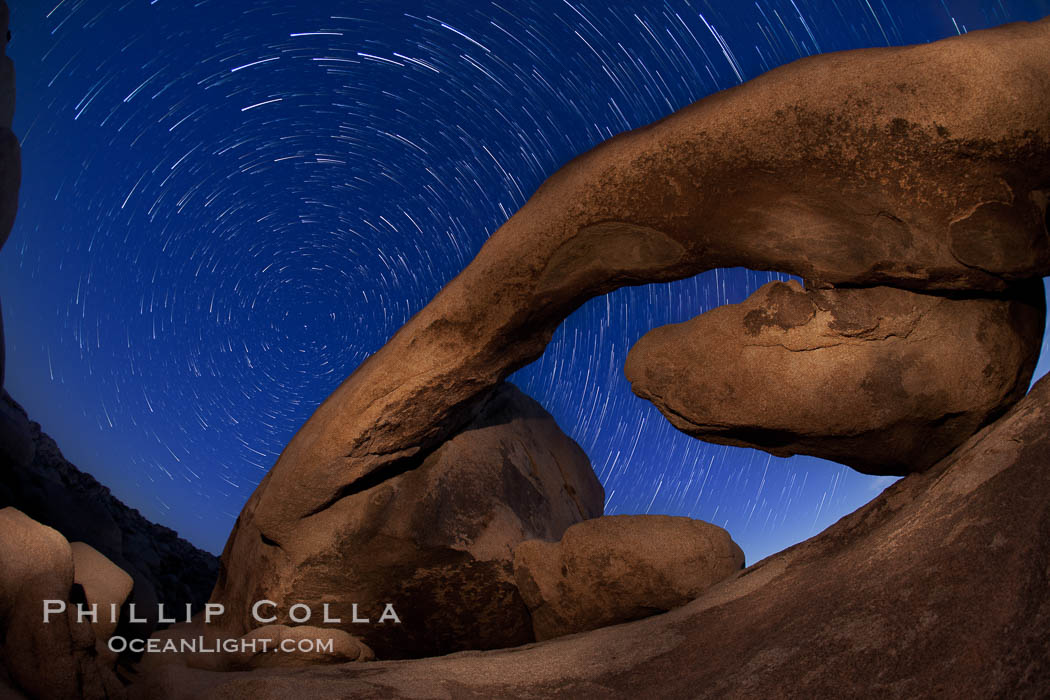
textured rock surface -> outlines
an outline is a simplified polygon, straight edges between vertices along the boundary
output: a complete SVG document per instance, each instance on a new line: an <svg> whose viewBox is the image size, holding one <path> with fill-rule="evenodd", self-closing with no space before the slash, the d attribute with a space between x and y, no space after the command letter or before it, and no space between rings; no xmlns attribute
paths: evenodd
<svg viewBox="0 0 1050 700"><path fill-rule="evenodd" d="M347 632L361 637L379 658L397 658L517 645L533 640L529 613L514 584L512 569L513 546L526 539L558 539L570 524L601 515L605 496L585 454L538 404L510 384L502 384L479 408L469 425L432 453L403 461L376 480L348 490L326 510L310 518L311 528L296 539L275 543L259 535L246 560L227 555L226 565L239 575L221 576L214 597L227 605L221 622L237 635L260 623L250 620L252 603L265 599L275 601L280 623L290 623L289 606L303 603L319 614L326 602ZM393 605L401 623L377 622L387 602ZM372 624L353 624L353 602Z"/></svg>
<svg viewBox="0 0 1050 700"><path fill-rule="evenodd" d="M723 444L758 447L781 457L801 453L838 461L870 474L903 474L929 467L1024 395L1039 356L1046 314L1042 280L1020 285L1013 298L974 296L951 298L884 287L860 289L805 290L796 282L770 282L741 304L721 306L684 323L653 329L631 349L625 370L635 393L653 402L676 427L694 437Z"/></svg>
<svg viewBox="0 0 1050 700"><path fill-rule="evenodd" d="M313 538L317 549L346 560L353 556L349 541L341 539L342 494L358 491L385 472L431 452L468 421L472 405L492 386L541 354L558 323L587 299L624 285L681 278L715 267L742 266L795 273L815 284L887 285L923 289L1003 289L1007 283L1050 273L1046 210L1050 171L1050 21L1013 25L913 47L863 50L806 58L696 103L650 126L616 137L576 159L549 178L527 203L487 241L472 263L346 380L299 430L244 509L224 555L230 578L265 592L277 584L285 559L260 551L263 538L278 548Z"/></svg>
<svg viewBox="0 0 1050 700"><path fill-rule="evenodd" d="M230 639L212 625L205 624L199 615L191 623L179 623L151 635L161 651L144 655L134 670L141 676L161 676L168 673L167 666L177 666L214 671L239 671L263 668L291 668L315 665L371 661L375 658L371 649L359 639L340 629L303 625L291 626L271 624L259 627L240 637L232 649L223 645ZM184 640L189 644L205 639L204 646L208 651L183 651L182 646ZM301 648L297 645L301 641L307 643ZM281 643L293 646L280 647Z"/></svg>
<svg viewBox="0 0 1050 700"><path fill-rule="evenodd" d="M518 588L530 611L537 641L647 617L685 605L709 587L744 568L744 554L725 530L714 525L689 518L658 515L620 515L593 519L571 526L557 543L530 539L515 548L514 573Z"/></svg>
<svg viewBox="0 0 1050 700"><path fill-rule="evenodd" d="M242 638L249 640L255 640L259 643L266 639L267 648L273 649L287 643L296 643L296 651L271 653L265 652L245 653L230 661L231 668L266 668L277 667L292 668L312 665L374 660L374 654L363 642L342 630L307 626L268 625L251 631ZM307 646L314 646L314 651L299 651L299 642L305 642ZM331 651L317 651L321 643L331 643Z"/></svg>
<svg viewBox="0 0 1050 700"><path fill-rule="evenodd" d="M168 528L152 523L114 497L109 490L65 460L54 441L41 430L39 424L27 420L24 409L4 394L4 409L15 413L28 424L32 458L28 465L14 464L4 456L9 452L0 444L0 507L14 506L36 520L57 530L68 539L87 543L135 579L131 599L146 618L155 619L157 602L162 602L170 609L182 609L187 602L198 608L207 600L217 576L218 562L215 557L194 547ZM150 626L137 625L139 636L149 636Z"/></svg>
<svg viewBox="0 0 1050 700"><path fill-rule="evenodd" d="M685 607L642 620L511 650L463 653L441 658L312 669L291 673L212 674L172 668L167 674L144 678L131 689L135 697L207 700L299 698L313 695L363 698L616 698L895 697L970 697L1045 698L1050 687L1050 656L1046 655L1050 614L1050 379L1044 379L1005 416L970 439L959 450L926 472L908 475L868 504L810 540L764 560L717 585Z"/></svg>
<svg viewBox="0 0 1050 700"><path fill-rule="evenodd" d="M85 603L83 588L74 585L74 559L69 543L60 533L33 520L14 508L2 508L0 514L0 658L10 680L29 696L43 700L118 698L125 696L123 686L105 663L99 663L95 654L95 636L90 622L78 623L74 610L75 602ZM46 625L42 623L45 600L66 601L67 612L54 614Z"/></svg>
<svg viewBox="0 0 1050 700"><path fill-rule="evenodd" d="M120 618L120 612L132 589L133 578L92 547L82 542L71 542L70 546L74 568L74 583L81 586L88 605L97 606L98 617L92 624L99 660L112 666L117 661L117 654L109 649L107 642L114 633Z"/></svg>

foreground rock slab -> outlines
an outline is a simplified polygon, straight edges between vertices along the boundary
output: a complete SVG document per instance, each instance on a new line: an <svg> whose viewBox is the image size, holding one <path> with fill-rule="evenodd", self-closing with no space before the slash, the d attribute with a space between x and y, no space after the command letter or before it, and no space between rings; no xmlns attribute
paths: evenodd
<svg viewBox="0 0 1050 700"><path fill-rule="evenodd" d="M350 696L357 698L662 698L847 697L869 698L964 697L1045 698L1050 687L1050 657L1047 653L1050 605L1050 379L1043 379L1005 416L970 439L952 455L925 472L902 479L868 504L808 541L766 559L719 584L685 607L643 620L509 650L461 653L441 658L311 669L288 673L215 674L174 668L131 687L134 697L275 700L279 698Z"/></svg>
<svg viewBox="0 0 1050 700"><path fill-rule="evenodd" d="M347 633L360 637L381 659L436 655L463 650L514 646L534 640L529 612L513 581L513 548L526 539L556 540L572 524L602 515L605 493L582 449L562 431L542 407L511 384L502 384L480 404L468 426L428 455L406 460L341 495L330 507L308 519L313 528L303 537L276 542L257 530L249 558L239 559L243 552L227 552L226 565L231 571L254 572L249 576L221 575L214 598L225 603L227 612L221 622L225 630L238 636L261 624L250 616L255 601L274 601L264 612L283 624L293 624L291 605L307 605L319 618L324 605ZM242 515L234 538L254 528ZM382 619L387 602L399 619ZM355 617L370 619L368 624L354 623Z"/></svg>
<svg viewBox="0 0 1050 700"><path fill-rule="evenodd" d="M900 475L928 468L1025 394L1040 353L1046 316L1045 293L1041 279L1016 286L1011 294L938 296L885 287L853 289L805 290L796 281L765 284L743 303L715 308L689 321L651 330L631 350L624 370L636 394L653 402L680 431L710 442L762 449L780 457L803 454L834 460L869 474Z"/></svg>
<svg viewBox="0 0 1050 700"><path fill-rule="evenodd" d="M263 668L288 668L371 661L375 658L371 649L359 639L340 629L307 625L292 626L272 624L261 626L238 638L227 637L208 625L199 617L190 622L177 624L153 634L149 643L156 645L155 650L144 654L136 668L138 674L150 677L166 674L168 666L185 667L215 671L242 671Z"/></svg>
<svg viewBox="0 0 1050 700"><path fill-rule="evenodd" d="M536 640L544 640L642 618L682 606L719 581L744 568L744 553L723 528L691 518L657 515L619 515L591 519L568 528L559 542L528 540L515 548L514 573L518 588L531 613Z"/></svg>

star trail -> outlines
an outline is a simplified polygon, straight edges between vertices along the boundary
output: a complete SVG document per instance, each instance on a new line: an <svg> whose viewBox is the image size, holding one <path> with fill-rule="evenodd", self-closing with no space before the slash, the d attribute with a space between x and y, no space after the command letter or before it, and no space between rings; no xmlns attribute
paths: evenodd
<svg viewBox="0 0 1050 700"><path fill-rule="evenodd" d="M932 2L764 0L753 3L689 0L605 3L588 0L470 2L170 0L14 0L10 52L19 75L14 129L24 147L21 206L12 236L0 257L0 284L8 346L7 388L76 463L141 512L211 551L220 550L240 508L295 431L330 392L470 261L487 237L522 205L543 180L569 159L618 133L652 122L702 97L803 56L850 48L918 43L1050 13L1048 1L948 0ZM586 304L563 324L543 358L510 378L542 404L586 451L607 491L606 512L682 514L723 525L744 548L749 563L812 535L873 497L890 482L812 458L778 459L757 451L707 445L676 432L647 402L632 396L622 370L628 349L646 330L737 301L780 274L722 269L676 283L624 289Z"/></svg>

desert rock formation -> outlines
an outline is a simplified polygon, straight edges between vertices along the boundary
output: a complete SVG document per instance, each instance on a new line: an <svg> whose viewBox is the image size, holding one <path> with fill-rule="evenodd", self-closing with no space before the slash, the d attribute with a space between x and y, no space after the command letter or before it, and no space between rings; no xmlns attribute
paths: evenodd
<svg viewBox="0 0 1050 700"><path fill-rule="evenodd" d="M926 472L910 474L863 507L811 539L761 561L703 593L696 601L665 614L511 650L467 652L439 658L305 669L293 674L219 674L173 667L131 688L133 697L170 700L272 700L295 697L350 696L361 699L478 697L574 699L817 697L975 697L1044 698L1050 685L1048 570L1050 566L1050 381L1047 377L1005 415Z"/></svg>
<svg viewBox="0 0 1050 700"><path fill-rule="evenodd" d="M678 429L706 441L763 449L778 456L809 454L843 463L865 473L901 475L928 468L1025 394L1039 356L1046 314L1042 280L1014 286L1015 294L934 295L884 287L804 291L797 282L767 284L741 304L721 306L686 322L652 329L630 351L625 371L635 393L652 401Z"/></svg>
<svg viewBox="0 0 1050 700"><path fill-rule="evenodd" d="M133 578L92 547L82 542L71 542L70 546L73 562L74 584L80 586L88 603L97 606L98 616L92 623L96 645L96 652L100 662L113 668L119 655L108 647L107 642L116 632L120 618L120 612L131 594L133 586Z"/></svg>
<svg viewBox="0 0 1050 700"><path fill-rule="evenodd" d="M650 126L621 135L580 156L549 178L520 210L493 235L470 264L328 398L298 432L244 508L222 558L229 576L260 592L278 590L285 555L266 554L262 541L279 550L306 542L341 564L355 557L350 541L342 539L343 497L419 461L467 424L476 402L510 373L539 356L559 323L585 300L624 285L683 278L714 267L742 266L795 273L812 286L891 286L916 290L1005 290L1012 284L1050 273L1050 239L1046 224L1050 171L1050 20L971 33L926 45L844 52L803 59L694 104ZM220 586L214 600L240 604L244 595Z"/></svg>
<svg viewBox="0 0 1050 700"><path fill-rule="evenodd" d="M0 611L0 662L13 684L39 700L124 698L124 686L113 673L114 656L97 656L95 625L89 620L81 621L75 611L75 604L124 604L110 596L124 588L125 574L110 563L81 551L77 556L61 533L34 521L14 508L2 508L0 512ZM48 624L41 624L45 600L62 601L66 610L51 615ZM78 558L87 571L77 577L74 565ZM81 581L91 581L90 588L83 586Z"/></svg>
<svg viewBox="0 0 1050 700"><path fill-rule="evenodd" d="M276 623L291 624L290 605L305 604L318 614L327 603L331 616L343 622L331 625L359 637L381 658L398 658L519 645L533 640L529 611L515 587L512 566L514 546L526 539L557 540L571 524L602 515L605 494L585 454L539 405L510 384L501 384L478 406L469 424L430 454L409 457L372 479L359 481L328 508L310 517L312 535L277 543L259 535L252 555L265 575L220 575L214 598L224 601L227 611L220 624L239 635L260 624L249 616L255 600L275 601ZM378 622L389 602L400 621ZM353 623L355 603L360 618L369 618L370 624Z"/></svg>
<svg viewBox="0 0 1050 700"><path fill-rule="evenodd" d="M1050 165L1050 20L975 33L923 46L858 51L807 58L689 107L653 125L615 138L560 169L486 244L472 263L331 395L293 439L246 505L227 544L213 600L227 606L220 633L275 639L312 633L285 623L292 601L351 620L347 606L392 603L407 623L338 631L341 659L430 654L526 642L535 622L515 581L541 591L535 610L558 597L545 592L528 551L575 550L574 543L521 545L521 578L512 578L512 549L525 539L555 540L601 512L602 492L584 455L537 405L502 380L540 355L558 324L585 300L621 286L682 278L713 267L744 266L799 274L810 291L775 286L744 307L724 311L729 338L747 334L749 312L758 337L810 350L812 337L835 333L845 345L866 332L910 340L910 333L952 332L981 376L975 394L960 392L944 374L930 374L931 405L942 412L916 435L894 438L892 471L913 472L869 504L814 538L701 590L677 592L672 604L700 597L665 614L508 650L468 651L436 658L273 669L277 659L225 659L222 672L178 664L142 665L129 691L141 698L434 697L771 697L790 691L806 697L921 694L1038 697L1050 686L1048 571L1050 567L1049 379L1020 401L1036 313L1025 285L1050 271L1047 213ZM60 534L7 516L30 549L0 542L16 574L0 571L0 621L62 660L58 676L43 678L38 659L19 647L3 657L13 680L33 692L108 694L113 684L98 666L92 625L32 629L20 612L25 580L72 601L76 591L71 550ZM32 463L50 472L15 471L7 493L31 494L38 483L22 474L50 473L36 502L51 510L84 482L63 471L47 441L34 434ZM129 549L121 516L74 501L78 518L98 519L126 551L143 552L161 537L151 530ZM868 389L893 403L902 372L873 373ZM253 629L252 601L275 601L279 626ZM876 471L854 454L871 446L862 439L834 454ZM894 344L864 360L876 368L900 349ZM627 541L606 543L609 557L620 543L637 559L649 554ZM878 417L856 431L894 430ZM588 578L607 576L600 550ZM554 622L567 631L577 624L571 611ZM611 527L600 519L580 526L583 532ZM849 390L852 370L832 378ZM966 432L1009 411L968 439ZM680 362L676 371L695 372L696 362ZM793 371L812 382L816 368ZM655 568L674 571L666 554ZM723 540L732 565L739 553Z"/></svg>
<svg viewBox="0 0 1050 700"><path fill-rule="evenodd" d="M657 515L619 515L591 519L568 528L559 542L528 540L515 548L514 573L517 586L531 613L536 640L544 640L650 616L687 604L708 588L743 568L745 555L725 530L712 524L688 518Z"/></svg>

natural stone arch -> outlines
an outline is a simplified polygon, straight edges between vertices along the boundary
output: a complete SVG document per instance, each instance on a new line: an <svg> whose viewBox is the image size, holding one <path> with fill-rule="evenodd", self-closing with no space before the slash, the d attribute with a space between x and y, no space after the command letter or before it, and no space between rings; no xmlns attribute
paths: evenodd
<svg viewBox="0 0 1050 700"><path fill-rule="evenodd" d="M854 51L804 59L696 103L655 124L619 136L570 162L546 181L527 203L489 239L473 261L326 400L294 437L243 509L223 555L225 571L212 597L234 611L289 590L290 577L306 577L319 560L331 561L332 536L341 524L340 500L365 484L412 468L460 427L477 401L509 374L540 356L558 323L587 299L625 285L680 279L716 267L771 269L802 276L813 287L878 285L929 291L974 290L1001 292L1014 283L1050 273L1050 241L1045 224L1050 165L1050 73L1046 48L1050 25L1045 19L915 47ZM996 70L966 71L964 66L994 63ZM236 626L246 622L230 614L225 620Z"/></svg>

